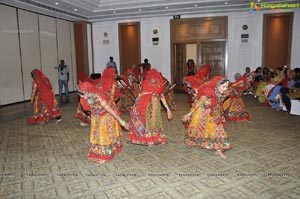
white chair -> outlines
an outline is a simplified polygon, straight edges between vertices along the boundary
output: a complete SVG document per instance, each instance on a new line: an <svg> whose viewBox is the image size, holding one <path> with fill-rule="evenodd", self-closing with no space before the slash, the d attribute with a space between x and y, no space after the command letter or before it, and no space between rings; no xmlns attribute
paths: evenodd
<svg viewBox="0 0 300 199"><path fill-rule="evenodd" d="M298 100L291 100L291 110L290 114L295 115L300 115L300 101Z"/></svg>
<svg viewBox="0 0 300 199"><path fill-rule="evenodd" d="M300 115L300 101L298 100L291 100L291 110L290 114L295 115ZM287 111L286 107L284 106L283 105L283 110L286 111Z"/></svg>

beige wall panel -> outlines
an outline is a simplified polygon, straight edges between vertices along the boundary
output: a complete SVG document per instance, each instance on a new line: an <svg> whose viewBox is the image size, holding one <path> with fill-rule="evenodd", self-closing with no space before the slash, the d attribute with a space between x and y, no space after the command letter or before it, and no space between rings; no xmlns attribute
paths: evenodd
<svg viewBox="0 0 300 199"><path fill-rule="evenodd" d="M64 20L57 19L56 24L57 22L57 34L58 54L58 58L59 60L63 59L64 60L66 65L68 65L69 69L70 78L69 83L69 91L73 91L74 89L72 74L73 74L72 61L71 52L70 33L70 29L69 22Z"/></svg>
<svg viewBox="0 0 300 199"><path fill-rule="evenodd" d="M58 88L57 69L54 69L54 67L58 62L57 55L57 51L56 30L56 23L55 18L47 17L48 16L39 15L40 38L41 60L41 67L43 72L50 80L52 84L53 89L56 94L58 93Z"/></svg>
<svg viewBox="0 0 300 199"><path fill-rule="evenodd" d="M21 52L21 56L23 75L24 92L25 100L30 99L32 87L32 83L33 79L32 79L30 74L33 69L41 69L41 65L39 45L39 38L38 19L38 15L34 13L22 10L18 10L19 24L20 40Z"/></svg>
<svg viewBox="0 0 300 199"><path fill-rule="evenodd" d="M18 32L17 16L16 9L4 5L0 5L0 45L0 66L1 70L0 77L0 104L3 105L16 102L23 101L24 99L22 80L21 64L20 55L20 50Z"/></svg>

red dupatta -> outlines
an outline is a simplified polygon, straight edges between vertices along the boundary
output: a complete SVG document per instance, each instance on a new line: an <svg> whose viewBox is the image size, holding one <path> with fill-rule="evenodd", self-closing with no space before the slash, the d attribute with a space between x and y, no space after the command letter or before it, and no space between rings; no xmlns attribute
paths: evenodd
<svg viewBox="0 0 300 199"><path fill-rule="evenodd" d="M111 89L114 84L116 85L117 83L115 77L116 79L116 75L114 67L112 67L104 69L103 74L98 84L97 83L97 87L105 93L109 95L110 97L111 93ZM120 97L120 93L117 87L117 85L115 90L114 97L115 100L119 98Z"/></svg>
<svg viewBox="0 0 300 199"><path fill-rule="evenodd" d="M85 81L89 82L93 84L95 84L93 79L85 73L81 71L80 71L78 75L78 78L80 82L85 82Z"/></svg>
<svg viewBox="0 0 300 199"><path fill-rule="evenodd" d="M34 69L32 72L32 73L34 76L35 77L34 82L38 85L40 93L42 91L52 90L52 85L48 77L42 73L39 69Z"/></svg>
<svg viewBox="0 0 300 199"><path fill-rule="evenodd" d="M234 82L231 82L229 86L231 88L235 89L237 92L242 93L247 87L247 79L248 77L246 76L244 76L240 78Z"/></svg>
<svg viewBox="0 0 300 199"><path fill-rule="evenodd" d="M199 87L197 95L197 99L198 99L202 96L207 96L205 97L211 98L211 105L210 105L212 110L215 110L218 104L217 103L220 98L221 94L219 93L218 88L219 87L222 80L228 80L223 76L216 76L211 79L211 80L204 84ZM216 114L212 112L211 112L211 114Z"/></svg>
<svg viewBox="0 0 300 199"><path fill-rule="evenodd" d="M153 68L148 71L145 79L142 83L142 94L138 108L138 110L137 110L142 118L145 119L146 117L146 111L153 94L155 94L159 96L164 93L164 80L162 76L156 69Z"/></svg>
<svg viewBox="0 0 300 199"><path fill-rule="evenodd" d="M201 79L206 81L207 80L209 79L210 71L210 66L211 65L207 64L205 65L197 71L196 75L194 76L198 79Z"/></svg>
<svg viewBox="0 0 300 199"><path fill-rule="evenodd" d="M86 81L87 82L82 82L78 84L78 87L79 91L87 92L98 96L103 99L107 101L109 100L107 95L104 95L95 85L91 83ZM81 97L80 99L80 103L85 111L91 111L91 107L90 106L87 102L87 100Z"/></svg>

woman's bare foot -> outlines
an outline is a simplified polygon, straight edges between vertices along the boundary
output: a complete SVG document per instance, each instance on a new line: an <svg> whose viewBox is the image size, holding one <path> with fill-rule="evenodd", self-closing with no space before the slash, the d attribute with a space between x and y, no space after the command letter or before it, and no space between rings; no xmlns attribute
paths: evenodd
<svg viewBox="0 0 300 199"><path fill-rule="evenodd" d="M216 153L222 157L224 159L226 159L226 155L220 150L217 150Z"/></svg>
<svg viewBox="0 0 300 199"><path fill-rule="evenodd" d="M89 124L84 122L80 122L80 126L83 127L89 126Z"/></svg>

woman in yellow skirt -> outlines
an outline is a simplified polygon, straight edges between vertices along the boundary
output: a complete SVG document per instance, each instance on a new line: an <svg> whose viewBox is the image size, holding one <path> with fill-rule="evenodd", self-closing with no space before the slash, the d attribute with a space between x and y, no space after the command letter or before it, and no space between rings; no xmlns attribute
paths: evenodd
<svg viewBox="0 0 300 199"><path fill-rule="evenodd" d="M109 104L109 95L105 92L89 82L83 82L78 85L78 91L81 97L80 102L84 110L91 112L91 121L90 142L90 146L88 152L88 159L96 162L100 164L108 161L114 158L115 154L121 154L122 150L122 144L121 125L127 130L129 130L129 126L125 121L121 119L119 111L114 103Z"/></svg>
<svg viewBox="0 0 300 199"><path fill-rule="evenodd" d="M229 80L222 76L216 76L209 81L202 85L197 89L198 91L196 98L189 113L183 116L183 122L188 124L186 125L185 140L185 144L189 146L195 146L200 148L205 149L215 150L222 158L227 158L223 151L227 150L232 149L232 145L230 143L227 135L224 130L223 126L223 122L225 122L223 115L223 107L222 109L223 102L226 97L226 92L228 88L229 84Z"/></svg>

